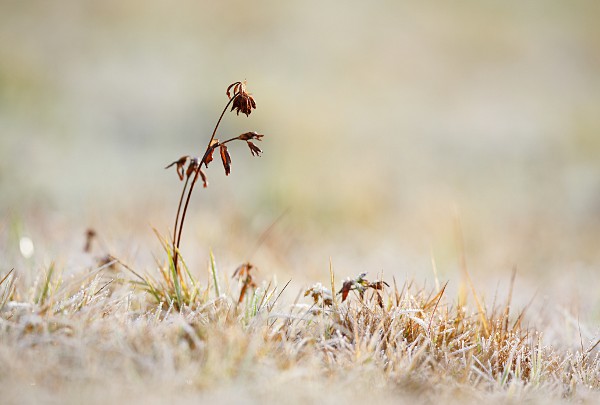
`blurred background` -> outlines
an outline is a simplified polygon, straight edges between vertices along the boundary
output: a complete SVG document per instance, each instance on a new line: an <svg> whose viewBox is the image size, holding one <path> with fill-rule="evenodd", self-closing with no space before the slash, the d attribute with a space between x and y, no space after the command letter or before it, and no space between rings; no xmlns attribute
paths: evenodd
<svg viewBox="0 0 600 405"><path fill-rule="evenodd" d="M232 82L246 79L259 107L249 117L226 114L218 137L234 136L252 129L265 135L261 158L253 158L244 144L232 146L232 174L227 178L216 160L207 171L210 187L194 194L184 234L183 255L195 271L203 275L211 247L226 274L247 259L259 266L259 278L293 279L299 285L328 280L330 259L339 278L364 272L433 286L435 276L458 289L462 251L475 284L491 302L496 288L507 289L513 268L517 268L517 286L525 303L536 294L538 305L557 300L585 318L599 319L600 218L600 2L533 2L269 1L149 1L57 2L2 0L0 10L0 273L13 268L36 275L54 261L67 271L86 269L96 257L109 252L141 270L152 271L163 254L151 227L166 235L171 231L181 186L174 171L162 168L184 154L201 155L226 100L225 89ZM88 227L99 234L91 254L82 253Z"/></svg>

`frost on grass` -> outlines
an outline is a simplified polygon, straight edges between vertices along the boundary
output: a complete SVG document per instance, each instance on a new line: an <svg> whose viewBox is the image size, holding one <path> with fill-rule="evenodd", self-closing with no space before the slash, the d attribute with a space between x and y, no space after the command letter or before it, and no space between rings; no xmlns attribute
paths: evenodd
<svg viewBox="0 0 600 405"><path fill-rule="evenodd" d="M12 283L12 274L0 284L0 297L7 297L0 312L0 389L10 398L37 400L52 396L58 386L64 392L100 392L102 387L111 387L107 395L122 399L127 392L161 399L165 396L210 395L223 390L264 399L276 394L289 395L320 387L330 400L345 398L347 402L359 402L360 398L444 399L453 402L472 399L591 398L600 390L600 364L597 344L578 350L547 346L540 331L522 328L523 313L510 314L509 305L483 313L463 305L452 305L456 300L446 297L444 289L428 291L407 283L402 287L382 285L379 289L351 289L342 303L342 291L334 297L329 289L318 283L307 289L302 301L294 304L280 301L282 287L264 283L239 293L245 287L244 279L230 291L215 295L209 284L200 289L193 302L178 309L173 302L158 302L151 293L127 281L128 272L119 275L91 272L84 280L64 281L55 276L44 278L33 288ZM364 386L373 391L370 397L365 397Z"/></svg>

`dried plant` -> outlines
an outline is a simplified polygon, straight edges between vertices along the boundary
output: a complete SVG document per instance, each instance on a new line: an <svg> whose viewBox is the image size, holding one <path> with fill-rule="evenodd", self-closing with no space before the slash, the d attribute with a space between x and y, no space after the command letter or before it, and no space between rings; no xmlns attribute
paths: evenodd
<svg viewBox="0 0 600 405"><path fill-rule="evenodd" d="M383 305L381 295L379 294L379 290L383 290L384 285L389 287L389 284L382 280L374 282L370 282L365 278L368 273L362 273L354 279L348 279L343 283L342 287L338 293L342 295L342 303L347 299L349 292L353 290L358 291L358 292L362 300L367 289L373 289L378 302L381 307Z"/></svg>
<svg viewBox="0 0 600 405"><path fill-rule="evenodd" d="M248 262L246 262L239 266L235 271L232 276L232 278L239 280L241 284L240 295L239 294L238 304L242 302L249 287L255 290L257 286L255 282L251 273L255 268L255 266Z"/></svg>
<svg viewBox="0 0 600 405"><path fill-rule="evenodd" d="M315 305L322 306L327 306L329 307L333 305L333 297L330 290L325 287L319 282L317 282L305 291L304 294L305 297L310 295L313 299Z"/></svg>
<svg viewBox="0 0 600 405"><path fill-rule="evenodd" d="M193 157L186 155L171 163L165 168L175 167L179 179L184 182L175 218L170 256L171 270L176 289L181 288L182 276L179 251L186 215L193 190L198 180L201 179L204 189L208 186L207 177L201 167L207 168L212 161L214 152L218 148L221 159L226 175L231 174L231 157L227 145L234 141L241 141L246 142L253 156L259 156L263 151L251 141L261 141L263 135L256 132L247 132L220 142L216 135L224 115L229 107L239 115L240 111L247 116L257 107L254 98L247 91L245 82L235 82L227 87L226 94L229 99L222 112L215 126L204 153L201 158Z"/></svg>

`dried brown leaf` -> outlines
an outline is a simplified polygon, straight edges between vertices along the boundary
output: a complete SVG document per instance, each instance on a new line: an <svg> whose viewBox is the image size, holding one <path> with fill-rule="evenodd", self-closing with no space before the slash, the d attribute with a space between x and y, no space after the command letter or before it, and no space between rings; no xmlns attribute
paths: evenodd
<svg viewBox="0 0 600 405"><path fill-rule="evenodd" d="M228 86L227 91L226 89L226 94L230 100L232 98L230 91L233 88L232 92L233 94L234 95L239 92L240 88L242 85L242 83L240 82L235 82Z"/></svg>
<svg viewBox="0 0 600 405"><path fill-rule="evenodd" d="M203 187L206 188L207 188L208 185L207 178L204 172L199 168L199 173L203 182Z"/></svg>
<svg viewBox="0 0 600 405"><path fill-rule="evenodd" d="M221 158L225 171L226 175L229 175L231 171L231 158L226 145L221 144L220 147L220 154Z"/></svg>
<svg viewBox="0 0 600 405"><path fill-rule="evenodd" d="M353 287L355 282L354 280L348 280L344 282L342 288L338 293L339 295L341 292L342 296L342 301L343 303L346 299L350 291Z"/></svg>
<svg viewBox="0 0 600 405"><path fill-rule="evenodd" d="M211 143L205 157L204 162L206 168L208 168L208 164L213 160L213 153L216 147L219 143L219 139L214 139Z"/></svg>

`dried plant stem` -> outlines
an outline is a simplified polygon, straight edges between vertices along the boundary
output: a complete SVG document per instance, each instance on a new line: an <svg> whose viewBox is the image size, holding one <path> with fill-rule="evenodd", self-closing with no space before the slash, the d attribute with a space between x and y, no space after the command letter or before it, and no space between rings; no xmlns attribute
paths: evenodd
<svg viewBox="0 0 600 405"><path fill-rule="evenodd" d="M186 179L179 203L175 223L173 243L173 263L177 276L180 276L180 273L178 263L179 250L183 227L189 203L193 190L199 176L201 167L206 164L206 160L211 150L211 146L224 115L231 104L242 92L237 92L231 98L225 106L216 124L204 154L199 163L198 167L195 171L193 180L188 191L183 210L181 214L181 222L178 221L184 194L188 184L189 177ZM179 229L177 231L177 225L179 225ZM228 142L229 140L222 143L223 144Z"/></svg>
<svg viewBox="0 0 600 405"><path fill-rule="evenodd" d="M189 181L189 177L186 177L186 178L181 194L176 215L175 222L173 230L173 246L175 246L175 242L177 239L177 231L179 218L182 205L185 194Z"/></svg>

